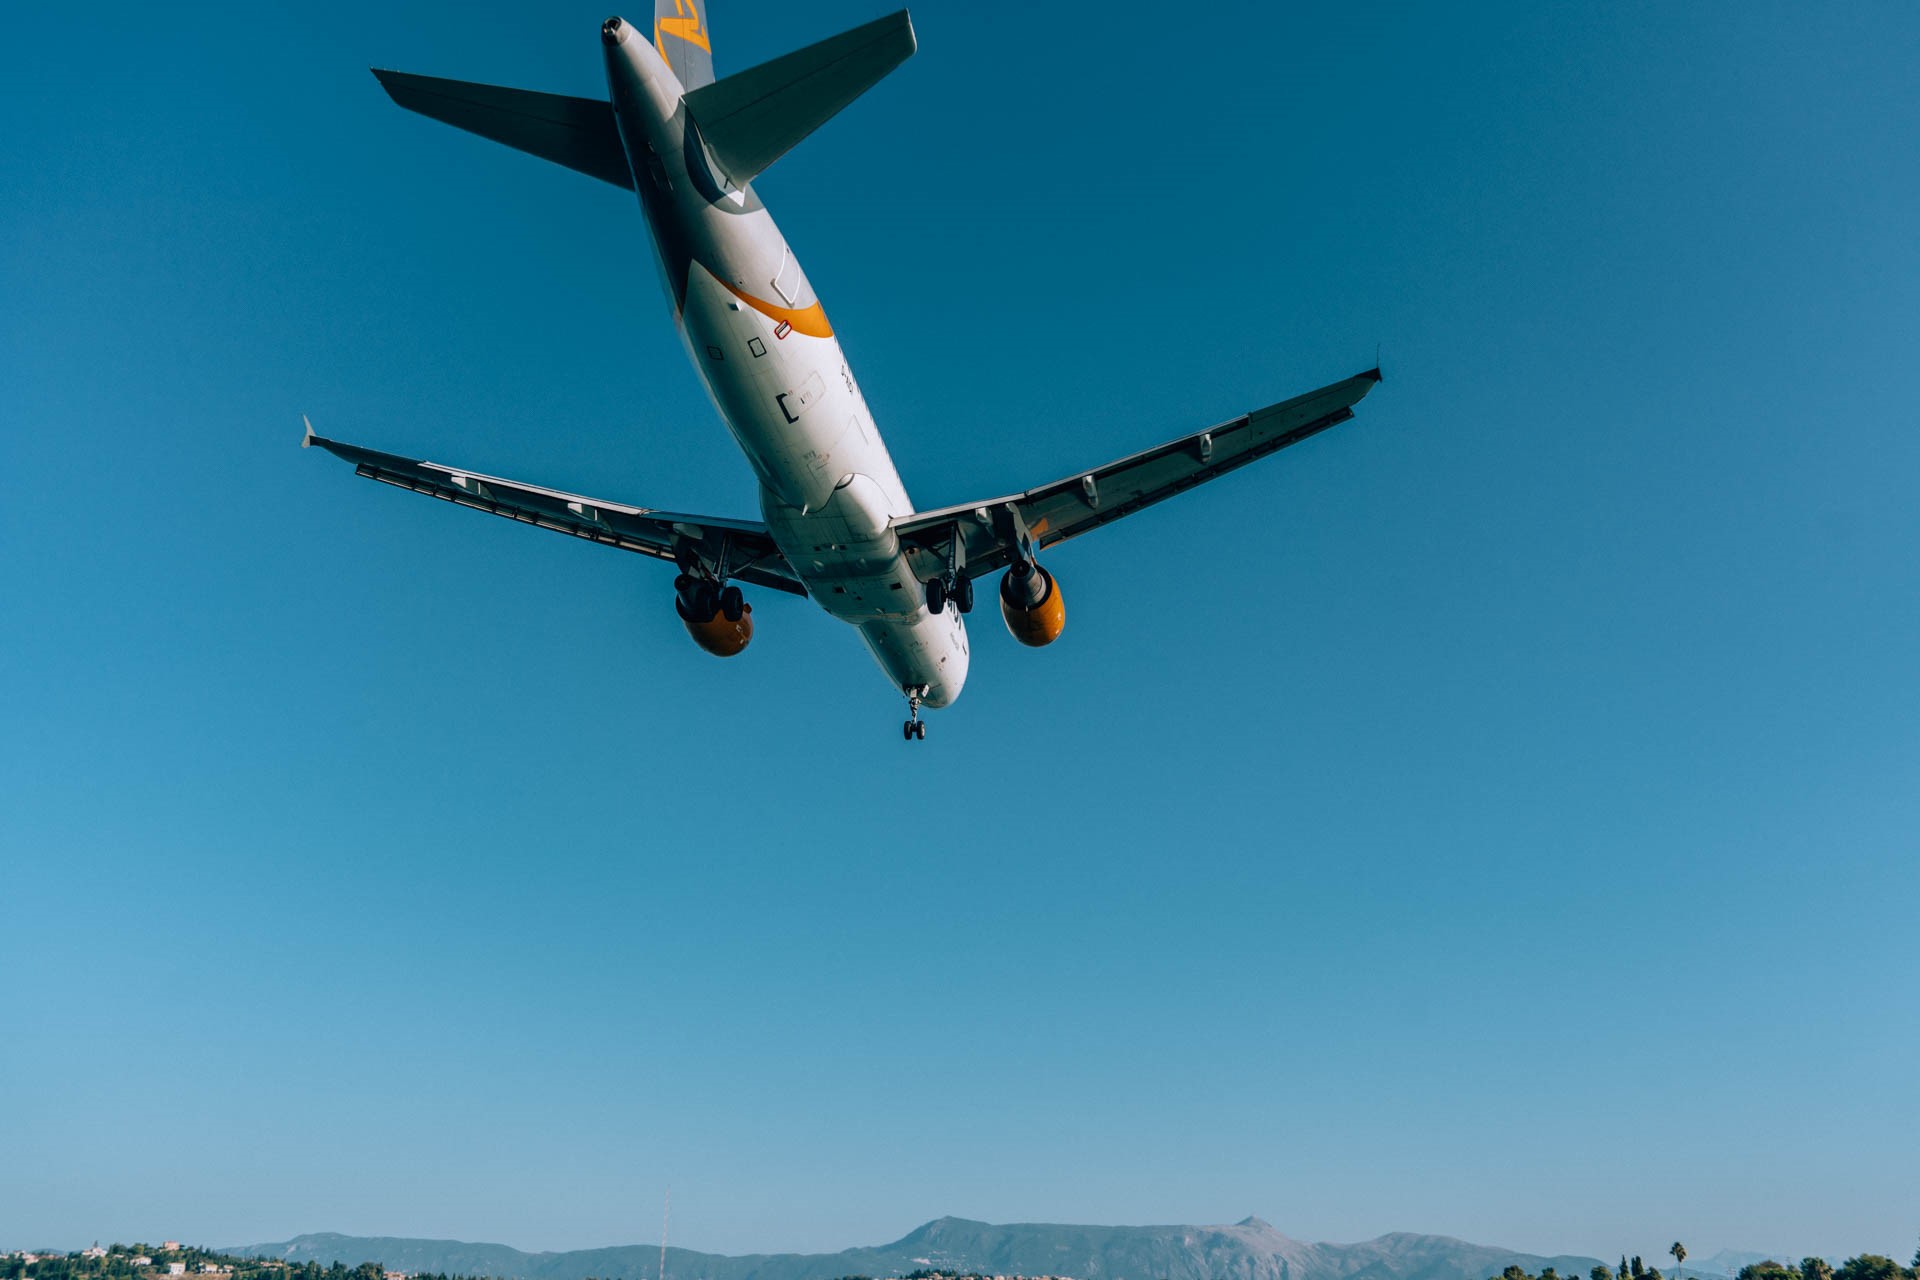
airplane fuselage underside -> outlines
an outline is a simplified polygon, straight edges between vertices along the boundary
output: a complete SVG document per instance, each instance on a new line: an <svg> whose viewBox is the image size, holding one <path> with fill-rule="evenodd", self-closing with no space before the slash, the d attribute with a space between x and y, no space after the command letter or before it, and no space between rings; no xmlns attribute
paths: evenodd
<svg viewBox="0 0 1920 1280"><path fill-rule="evenodd" d="M892 522L913 513L912 504L817 298L779 230L750 188L736 188L710 158L682 103L682 88L672 70L639 30L610 23L605 49L611 99L643 209L649 220L681 334L718 410L758 477L763 518L772 539L815 601L830 614L855 626L885 673L903 691L923 686L926 706L945 707L958 696L967 675L969 653L965 625L957 609L931 613Z"/></svg>

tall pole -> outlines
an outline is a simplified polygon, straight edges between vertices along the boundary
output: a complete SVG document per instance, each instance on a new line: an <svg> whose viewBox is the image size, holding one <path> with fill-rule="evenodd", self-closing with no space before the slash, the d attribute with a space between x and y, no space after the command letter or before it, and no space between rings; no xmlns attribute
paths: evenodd
<svg viewBox="0 0 1920 1280"><path fill-rule="evenodd" d="M666 1188L665 1202L663 1208L663 1222L658 1280L666 1280L666 1264L668 1231L670 1223L670 1185Z"/></svg>

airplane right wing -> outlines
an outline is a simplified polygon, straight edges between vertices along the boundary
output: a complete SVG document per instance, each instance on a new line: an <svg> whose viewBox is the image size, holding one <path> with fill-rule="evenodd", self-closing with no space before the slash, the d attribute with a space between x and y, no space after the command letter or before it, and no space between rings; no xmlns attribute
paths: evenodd
<svg viewBox="0 0 1920 1280"><path fill-rule="evenodd" d="M1381 380L1376 368L1299 397L1259 409L1228 422L1018 494L915 514L896 521L893 526L914 561L919 578L941 576L958 539L958 558L968 576L981 576L1018 559L1023 541L1036 551L1107 524L1290 446L1354 417L1352 407Z"/></svg>

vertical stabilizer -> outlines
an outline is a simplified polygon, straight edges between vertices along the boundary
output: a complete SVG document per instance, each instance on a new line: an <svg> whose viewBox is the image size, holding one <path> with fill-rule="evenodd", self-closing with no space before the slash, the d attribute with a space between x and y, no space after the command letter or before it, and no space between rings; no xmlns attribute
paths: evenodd
<svg viewBox="0 0 1920 1280"><path fill-rule="evenodd" d="M674 71L686 92L714 82L711 47L705 12L709 0L655 0L653 43L662 57Z"/></svg>

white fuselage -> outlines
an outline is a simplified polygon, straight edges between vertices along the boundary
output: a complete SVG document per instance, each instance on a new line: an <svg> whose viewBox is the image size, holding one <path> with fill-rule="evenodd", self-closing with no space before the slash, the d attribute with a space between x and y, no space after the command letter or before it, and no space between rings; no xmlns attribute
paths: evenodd
<svg viewBox="0 0 1920 1280"><path fill-rule="evenodd" d="M762 514L774 542L821 608L854 626L897 689L924 686L926 706L945 707L959 695L968 671L968 637L957 609L932 614L891 524L914 509L823 310L771 217L752 194L719 175L686 118L679 79L642 33L627 26L624 39L606 48L612 100L643 207L652 228L682 336L714 402L759 479Z"/></svg>

